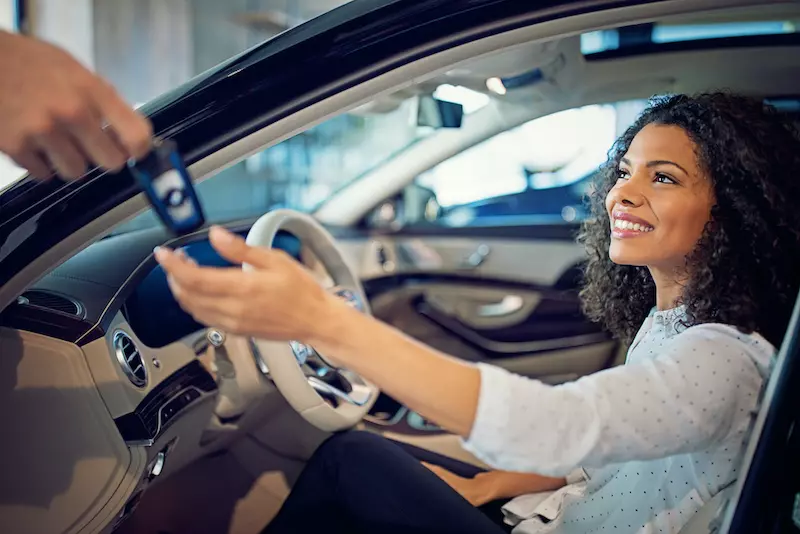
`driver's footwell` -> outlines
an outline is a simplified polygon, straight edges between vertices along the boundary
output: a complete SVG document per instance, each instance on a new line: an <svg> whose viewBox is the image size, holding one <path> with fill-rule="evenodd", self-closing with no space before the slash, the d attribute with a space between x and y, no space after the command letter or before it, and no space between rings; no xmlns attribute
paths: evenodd
<svg viewBox="0 0 800 534"><path fill-rule="evenodd" d="M252 475L230 452L199 460L146 492L136 511L115 533L130 534L258 534L276 514L290 491L284 473L280 471L263 472L257 476ZM289 471L299 471L303 466L298 462L297 466L289 466Z"/></svg>

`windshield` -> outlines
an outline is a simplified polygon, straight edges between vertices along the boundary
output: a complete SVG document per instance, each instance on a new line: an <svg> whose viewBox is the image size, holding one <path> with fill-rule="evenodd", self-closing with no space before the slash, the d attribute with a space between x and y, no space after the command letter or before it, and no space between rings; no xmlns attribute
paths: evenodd
<svg viewBox="0 0 800 534"><path fill-rule="evenodd" d="M25 170L15 165L11 159L0 153L0 193L9 186L18 181L25 176L26 172Z"/></svg>
<svg viewBox="0 0 800 534"><path fill-rule="evenodd" d="M276 208L288 208L309 212L337 190L382 164L430 132L429 128L419 127L415 119L417 108L413 98L397 103L396 109L376 111L364 108L334 118L278 144L251 156L195 186L209 223L219 223L254 217ZM151 209L117 228L115 234L152 227L161 224Z"/></svg>

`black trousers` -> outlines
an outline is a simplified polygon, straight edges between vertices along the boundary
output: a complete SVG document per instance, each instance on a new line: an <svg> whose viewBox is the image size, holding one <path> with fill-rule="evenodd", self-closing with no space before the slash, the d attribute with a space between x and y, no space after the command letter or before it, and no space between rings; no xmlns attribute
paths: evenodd
<svg viewBox="0 0 800 534"><path fill-rule="evenodd" d="M398 444L366 432L348 432L331 437L313 455L277 516L262 534L343 533L351 534L374 533L386 534L413 533L503 534L509 530L500 523L499 503L493 503L486 511L474 507Z"/></svg>

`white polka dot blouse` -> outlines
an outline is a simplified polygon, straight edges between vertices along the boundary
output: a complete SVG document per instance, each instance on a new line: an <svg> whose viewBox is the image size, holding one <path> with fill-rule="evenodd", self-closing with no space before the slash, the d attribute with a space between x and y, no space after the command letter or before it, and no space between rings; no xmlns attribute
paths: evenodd
<svg viewBox="0 0 800 534"><path fill-rule="evenodd" d="M626 364L584 377L574 382L553 386L512 374L497 367L480 364L481 389L476 419L465 448L496 469L536 473L552 476L566 476L569 484L557 492L517 497L504 507L508 523L515 525L514 534L581 534L598 533L675 534L703 504L736 479L739 462L776 350L759 334L745 335L729 325L705 324L685 328L680 324L686 310L682 308L650 312L629 349Z"/></svg>

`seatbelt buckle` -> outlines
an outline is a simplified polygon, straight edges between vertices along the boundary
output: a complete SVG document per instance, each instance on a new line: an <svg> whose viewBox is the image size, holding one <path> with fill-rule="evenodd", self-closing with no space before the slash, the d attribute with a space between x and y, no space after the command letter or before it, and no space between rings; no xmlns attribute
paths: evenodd
<svg viewBox="0 0 800 534"><path fill-rule="evenodd" d="M176 143L172 140L155 138L152 150L142 159L128 161L128 166L159 218L171 233L177 236L189 233L203 226L205 219L202 207Z"/></svg>

